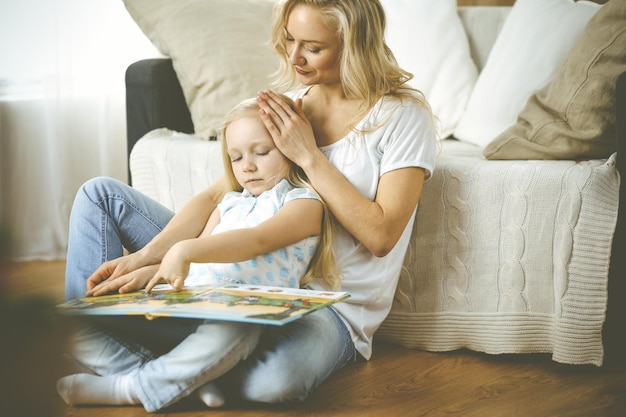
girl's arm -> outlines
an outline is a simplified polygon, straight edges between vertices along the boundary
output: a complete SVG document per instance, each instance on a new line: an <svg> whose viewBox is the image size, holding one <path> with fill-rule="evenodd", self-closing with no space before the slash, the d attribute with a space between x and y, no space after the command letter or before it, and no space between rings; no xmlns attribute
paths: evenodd
<svg viewBox="0 0 626 417"><path fill-rule="evenodd" d="M191 262L202 263L214 263L241 262L280 249L309 237L321 234L323 207L321 201L307 198L293 200L284 205L276 215L252 228L238 229L207 236L182 241L175 244L165 256L157 272L146 286L146 291L150 291L156 284L164 281L170 283L176 291L182 288Z"/></svg>
<svg viewBox="0 0 626 417"><path fill-rule="evenodd" d="M405 168L385 173L379 180L376 198L373 202L361 194L327 159L319 149L316 144L312 128L302 110L301 100L297 100L295 111L269 90L260 94L257 99L261 107L261 117L280 151L302 168L307 175L311 184L322 198L334 216L344 228L358 240L375 256L384 256L393 248L399 239L417 204L423 187L425 172L422 168Z"/></svg>
<svg viewBox="0 0 626 417"><path fill-rule="evenodd" d="M137 252L103 263L87 280L87 295L99 295L113 291L128 292L142 288L154 275L160 262L170 248L177 242L199 236L205 226L210 215L229 189L226 179L223 177L207 189L190 199L161 232L155 236L151 242Z"/></svg>

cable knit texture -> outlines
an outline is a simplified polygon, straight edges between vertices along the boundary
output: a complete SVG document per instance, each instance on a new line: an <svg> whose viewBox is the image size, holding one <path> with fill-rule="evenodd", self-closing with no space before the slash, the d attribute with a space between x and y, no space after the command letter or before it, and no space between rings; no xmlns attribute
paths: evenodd
<svg viewBox="0 0 626 417"><path fill-rule="evenodd" d="M606 308L608 272L613 232L616 224L619 182L613 156L607 160L577 161L486 161L480 155L480 149L462 142L446 141L432 178L425 186L413 233L392 311L377 333L379 338L409 347L435 351L447 351L464 348L495 354L504 353L552 352L554 361L576 364L603 362L602 328Z"/></svg>

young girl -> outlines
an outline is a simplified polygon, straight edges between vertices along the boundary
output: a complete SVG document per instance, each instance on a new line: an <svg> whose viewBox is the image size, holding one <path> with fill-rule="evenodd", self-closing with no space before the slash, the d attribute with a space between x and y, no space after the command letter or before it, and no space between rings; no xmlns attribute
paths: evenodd
<svg viewBox="0 0 626 417"><path fill-rule="evenodd" d="M331 220L318 195L308 186L302 171L278 151L259 117L259 107L255 99L242 102L227 115L221 133L224 164L227 177L234 191L228 193L210 216L202 233L196 238L179 242L168 251L155 275L146 286L146 292L162 281L170 283L175 290L181 290L187 277L196 284L237 283L297 288L320 278L328 288L336 288L339 283L330 243ZM168 388L196 373L197 364L206 364L194 389L220 376L249 354L258 344L262 325L225 322L205 321L196 331L168 353L157 359L137 362L131 371L108 376L77 374L61 378L57 385L58 393L69 404L117 403L142 404L150 412L176 401L184 394ZM215 395L216 386L206 385L198 394L210 406L221 406L221 395ZM114 283L104 282L87 292L91 295L98 295L117 289ZM158 388L159 398L156 406L151 394L152 387ZM85 342L88 331L81 336L84 354L90 354ZM92 356L103 356L99 349L91 352Z"/></svg>
<svg viewBox="0 0 626 417"><path fill-rule="evenodd" d="M215 383L235 399L265 402L301 401L335 372L358 356L366 360L371 359L374 334L390 310L413 226L414 218L423 185L433 170L437 146L437 137L430 110L423 96L405 84L412 76L399 66L384 40L386 18L380 0L287 0L280 2L272 24L272 43L282 62L281 87L305 86L287 94L296 101L295 110L271 90L259 93L260 114L278 149L303 169L317 193L322 197L338 225L331 244L341 275L341 290L352 294L348 300L313 313L285 326L263 329L260 342L252 354ZM220 180L188 202L176 215L128 186L106 179L89 182L79 192L71 217L67 263L66 294L73 299L104 280L115 281L129 289L142 288L158 269L167 251L179 241L199 236L207 220L206 207L215 207L228 189L227 180ZM160 340L177 339L176 333L191 333L182 322L159 321ZM125 356L115 361L83 363L99 374L111 374L124 367ZM178 390L190 393L197 380L191 376ZM131 255L122 256L122 244L126 245ZM128 343L127 338L121 338L116 344ZM197 373L201 375L203 364L199 363ZM325 286L314 281L310 287ZM141 348L147 350L147 343L141 342Z"/></svg>

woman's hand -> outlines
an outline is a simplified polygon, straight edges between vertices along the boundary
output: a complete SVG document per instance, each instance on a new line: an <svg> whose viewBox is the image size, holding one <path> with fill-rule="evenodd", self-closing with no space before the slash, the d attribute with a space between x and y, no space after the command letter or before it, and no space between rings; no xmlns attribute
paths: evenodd
<svg viewBox="0 0 626 417"><path fill-rule="evenodd" d="M154 265L159 263L159 259L147 257L142 251L134 253L111 260L103 263L91 276L87 278L86 283L87 290L86 295L99 295L104 293L102 290L105 281L110 292L116 290L122 287L123 283L117 286L111 284L117 281L118 278L125 278L121 282L128 278L131 273L149 265Z"/></svg>
<svg viewBox="0 0 626 417"><path fill-rule="evenodd" d="M260 116L279 150L289 159L301 167L307 166L308 159L315 152L319 152L315 139L312 127L305 115L302 109L302 100L298 99L294 110L287 103L277 95L270 90L258 92L257 101L261 109Z"/></svg>
<svg viewBox="0 0 626 417"><path fill-rule="evenodd" d="M156 264L141 267L126 274L113 276L99 282L100 283L94 285L93 282L88 287L87 296L98 296L117 291L121 294L139 290L143 288L146 284L153 276L160 265Z"/></svg>
<svg viewBox="0 0 626 417"><path fill-rule="evenodd" d="M176 244L166 253L158 269L146 286L146 292L150 292L154 286L160 283L165 282L169 283L175 291L179 291L183 288L185 280L190 268L190 263L183 255L185 252L185 241Z"/></svg>

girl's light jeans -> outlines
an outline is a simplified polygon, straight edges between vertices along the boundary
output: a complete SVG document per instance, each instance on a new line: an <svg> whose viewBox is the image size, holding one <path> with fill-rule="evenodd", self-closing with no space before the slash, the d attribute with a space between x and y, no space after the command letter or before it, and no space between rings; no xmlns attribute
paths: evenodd
<svg viewBox="0 0 626 417"><path fill-rule="evenodd" d="M343 322L332 308L326 308L284 326L262 326L179 319L159 319L152 321L128 317L112 318L77 333L72 353L77 360L101 376L132 372L140 400L148 411L155 411L175 402L226 371L238 361L247 357L219 380L227 395L252 401L277 402L302 399L356 355L350 334ZM163 229L174 213L125 184L109 178L99 177L86 182L78 192L71 213L66 275L66 299L84 296L86 278L103 262L123 255L123 247L132 252L144 246ZM228 349L228 363L215 362L217 349ZM155 338L160 346L169 346L164 354L153 347Z"/></svg>

